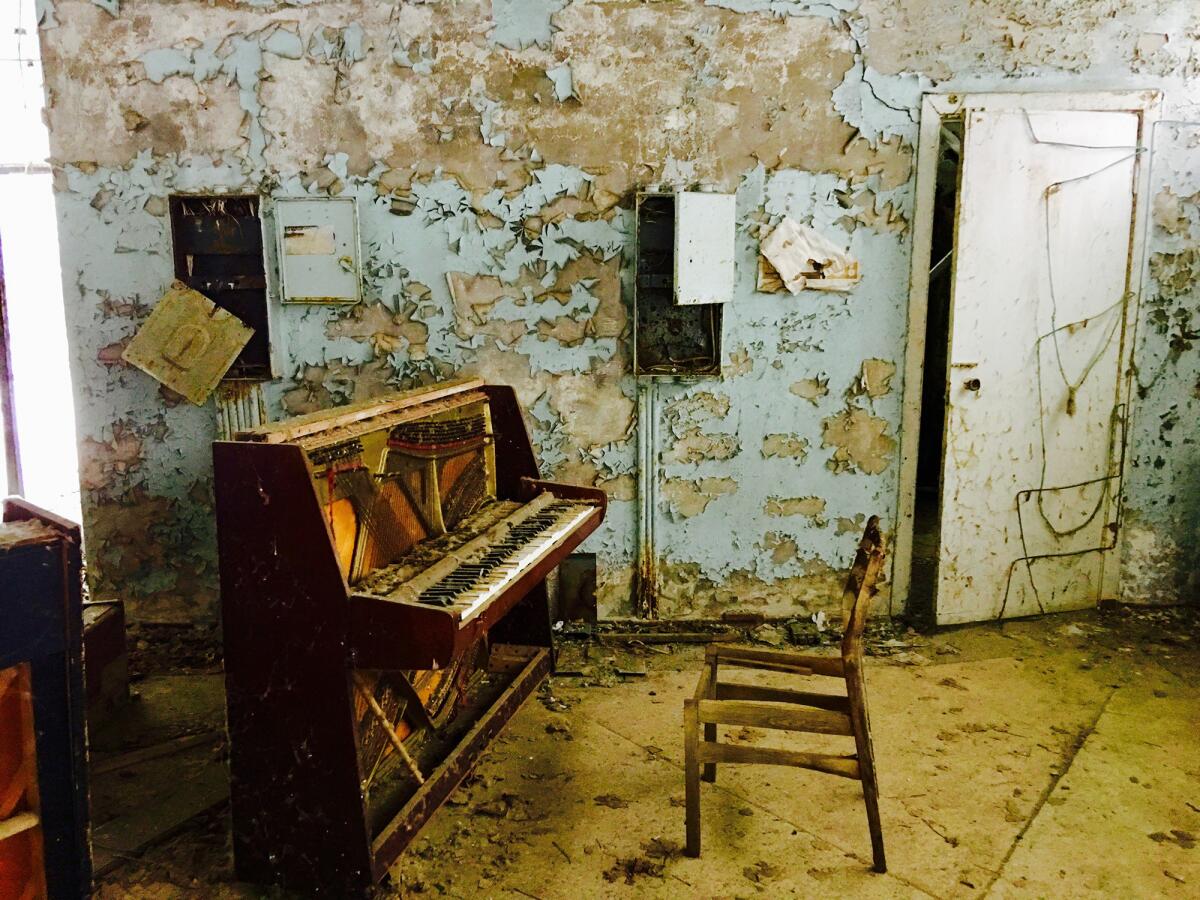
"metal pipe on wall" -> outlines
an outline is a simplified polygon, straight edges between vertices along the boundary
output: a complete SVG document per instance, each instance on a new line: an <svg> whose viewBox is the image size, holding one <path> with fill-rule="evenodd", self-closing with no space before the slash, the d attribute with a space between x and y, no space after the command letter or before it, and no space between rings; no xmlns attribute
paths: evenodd
<svg viewBox="0 0 1200 900"><path fill-rule="evenodd" d="M639 501L637 559L637 577L635 589L635 615L645 618L657 618L657 595L655 522L657 470L655 454L657 443L657 392L655 379L647 378L638 380L638 495Z"/></svg>

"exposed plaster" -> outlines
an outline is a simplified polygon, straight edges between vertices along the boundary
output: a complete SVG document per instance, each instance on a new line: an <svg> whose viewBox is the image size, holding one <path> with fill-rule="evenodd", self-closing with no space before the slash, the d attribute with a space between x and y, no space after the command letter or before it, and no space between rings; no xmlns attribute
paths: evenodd
<svg viewBox="0 0 1200 900"><path fill-rule="evenodd" d="M805 378L792 383L789 387L790 392L817 405L820 399L828 394L828 377L818 377Z"/></svg>
<svg viewBox="0 0 1200 900"><path fill-rule="evenodd" d="M786 434L772 433L764 436L762 446L762 454L764 458L778 457L795 459L802 462L808 454L809 443L807 439Z"/></svg>
<svg viewBox="0 0 1200 900"><path fill-rule="evenodd" d="M671 516L681 518L688 518L703 513L714 500L721 496L734 493L737 489L737 483L733 478L723 477L708 477L693 481L680 478L670 478L664 481L661 486L662 495L668 504Z"/></svg>
<svg viewBox="0 0 1200 900"><path fill-rule="evenodd" d="M823 525L823 518L826 502L823 498L815 497L769 497L764 508L767 515L772 517L805 516Z"/></svg>
<svg viewBox="0 0 1200 900"><path fill-rule="evenodd" d="M874 416L862 409L851 408L823 420L822 445L836 448L827 463L832 472L841 473L857 471L869 474L879 474L890 466L896 447L896 441L886 433L889 427L887 420Z"/></svg>

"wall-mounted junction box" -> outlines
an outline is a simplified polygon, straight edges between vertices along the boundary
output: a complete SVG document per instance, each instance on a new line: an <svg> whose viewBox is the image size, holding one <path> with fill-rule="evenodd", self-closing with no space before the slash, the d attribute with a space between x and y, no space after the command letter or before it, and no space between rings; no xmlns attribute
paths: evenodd
<svg viewBox="0 0 1200 900"><path fill-rule="evenodd" d="M638 194L637 201L637 246L634 306L635 318L634 363L637 376L661 377L718 375L720 371L723 303L731 299L734 287L735 203L734 195L682 192Z"/></svg>
<svg viewBox="0 0 1200 900"><path fill-rule="evenodd" d="M361 299L360 250L356 203L353 197L316 197L312 198L277 198L274 203L274 215L277 233L282 302L287 303L332 305L355 304Z"/></svg>
<svg viewBox="0 0 1200 900"><path fill-rule="evenodd" d="M172 195L169 201L175 274L177 279L235 316L255 332L237 355L225 378L267 380L273 376L270 320L259 197L254 195Z"/></svg>

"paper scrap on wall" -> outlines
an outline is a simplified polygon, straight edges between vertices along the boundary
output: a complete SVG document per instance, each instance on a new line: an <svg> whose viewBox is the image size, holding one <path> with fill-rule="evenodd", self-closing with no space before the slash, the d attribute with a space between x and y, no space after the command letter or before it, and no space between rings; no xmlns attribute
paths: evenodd
<svg viewBox="0 0 1200 900"><path fill-rule="evenodd" d="M846 251L812 228L785 217L769 236L761 244L761 253L784 287L792 293L797 294L805 290L848 291L860 281L859 265ZM760 289L768 288L770 279L763 276L768 270L767 265L760 265Z"/></svg>
<svg viewBox="0 0 1200 900"><path fill-rule="evenodd" d="M122 354L122 359L146 372L196 405L202 406L253 334L253 330L230 312L217 306L208 298L176 280L160 299L147 319Z"/></svg>

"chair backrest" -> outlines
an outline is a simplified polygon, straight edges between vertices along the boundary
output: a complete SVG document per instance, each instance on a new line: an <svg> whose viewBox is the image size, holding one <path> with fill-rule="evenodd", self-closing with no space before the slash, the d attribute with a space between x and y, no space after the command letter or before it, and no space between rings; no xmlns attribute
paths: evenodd
<svg viewBox="0 0 1200 900"><path fill-rule="evenodd" d="M879 520L877 516L870 516L858 547L855 559L848 578L843 596L844 628L842 642L842 658L862 657L862 635L875 591L875 584L884 562L884 542L879 530Z"/></svg>

